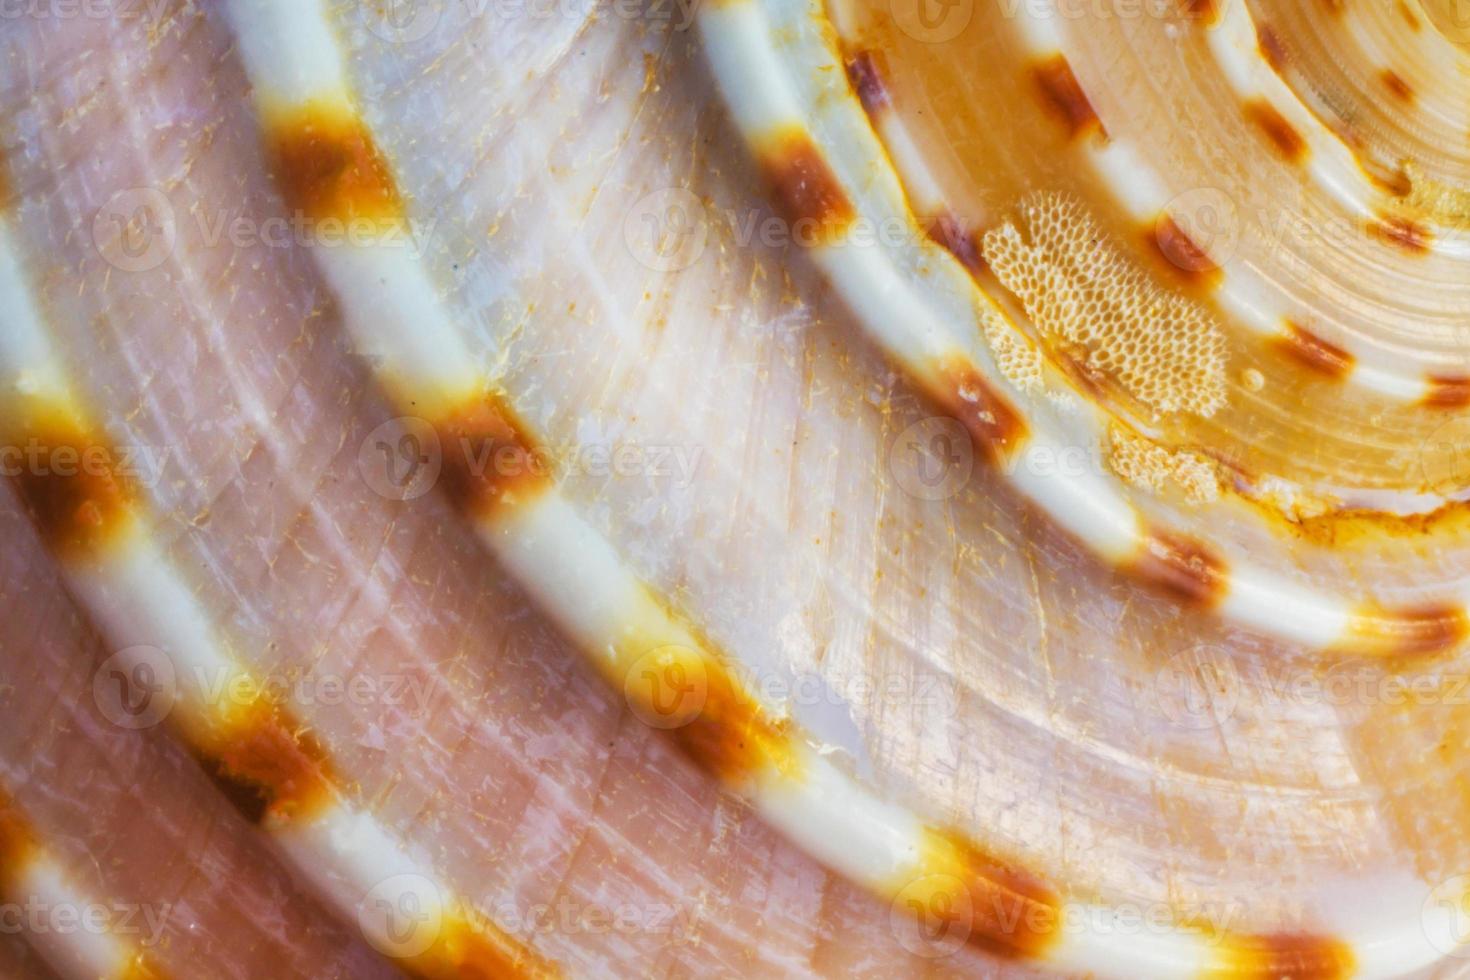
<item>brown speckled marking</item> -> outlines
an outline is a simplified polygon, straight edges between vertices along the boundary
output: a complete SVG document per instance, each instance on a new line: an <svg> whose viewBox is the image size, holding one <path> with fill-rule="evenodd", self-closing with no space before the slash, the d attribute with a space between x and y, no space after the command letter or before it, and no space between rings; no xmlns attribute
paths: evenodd
<svg viewBox="0 0 1470 980"><path fill-rule="evenodd" d="M388 224L403 220L403 204L390 170L365 123L349 108L312 104L274 117L267 126L267 143L272 166L287 203L310 219L367 220Z"/></svg>
<svg viewBox="0 0 1470 980"><path fill-rule="evenodd" d="M1334 16L1339 16L1345 12L1346 6L1345 0L1321 0L1321 4L1328 12Z"/></svg>
<svg viewBox="0 0 1470 980"><path fill-rule="evenodd" d="M1427 380L1428 389L1424 401L1426 405L1437 408L1459 408L1470 405L1470 376L1442 376L1430 375Z"/></svg>
<svg viewBox="0 0 1470 980"><path fill-rule="evenodd" d="M1140 551L1125 570L1136 577L1190 603L1213 607L1225 597L1227 565L1225 560L1202 543L1169 532L1154 531L1149 534Z"/></svg>
<svg viewBox="0 0 1470 980"><path fill-rule="evenodd" d="M1415 98L1415 92L1411 85L1401 76L1391 69L1385 68L1380 72L1380 80L1387 90L1402 102L1409 103L1413 102Z"/></svg>
<svg viewBox="0 0 1470 980"><path fill-rule="evenodd" d="M855 218L855 211L840 183L819 149L804 130L798 127L790 127L764 141L759 156L761 167L772 190L777 208L790 225L793 239L808 245L824 245L839 241Z"/></svg>
<svg viewBox="0 0 1470 980"><path fill-rule="evenodd" d="M1416 33L1422 29L1422 25L1418 17L1409 6L1406 0L1397 0L1396 5L1397 10L1406 22L1412 31Z"/></svg>
<svg viewBox="0 0 1470 980"><path fill-rule="evenodd" d="M1348 630L1350 648L1385 656L1424 656L1442 654L1458 648L1470 633L1470 623L1463 608L1455 605L1429 605L1416 608L1389 609L1370 604L1353 613Z"/></svg>
<svg viewBox="0 0 1470 980"><path fill-rule="evenodd" d="M1198 285L1215 286L1223 279L1223 272L1206 253L1171 216L1164 214L1154 224L1145 230L1145 239L1169 270Z"/></svg>
<svg viewBox="0 0 1470 980"><path fill-rule="evenodd" d="M1221 945L1222 960L1216 968L1207 972L1205 976L1243 980L1340 980L1351 975L1355 968L1355 960L1350 948L1343 942L1328 937L1296 934L1226 936Z"/></svg>
<svg viewBox="0 0 1470 980"><path fill-rule="evenodd" d="M1273 28L1266 24L1262 24L1257 27L1258 47L1263 57L1278 74L1284 69L1287 59L1286 50L1279 37Z"/></svg>
<svg viewBox="0 0 1470 980"><path fill-rule="evenodd" d="M1409 219L1397 216L1390 216L1371 223L1368 229L1370 237L1386 245L1397 248L1414 255L1425 255L1430 249L1431 234L1425 227Z"/></svg>
<svg viewBox="0 0 1470 980"><path fill-rule="evenodd" d="M927 230L929 238L952 254L963 266L973 274L978 274L985 270L986 266L978 244L977 236L965 230L956 217L948 212L940 215L931 222Z"/></svg>
<svg viewBox="0 0 1470 980"><path fill-rule="evenodd" d="M42 536L57 554L66 559L95 557L114 542L131 521L133 490L118 468L119 460L104 437L87 429L72 410L59 406L44 406L28 412L13 444L0 447L0 459L5 473L11 475Z"/></svg>
<svg viewBox="0 0 1470 980"><path fill-rule="evenodd" d="M327 755L308 733L298 730L296 724L283 712L261 701L243 710L239 717L231 720L226 731L199 750L205 765L225 794L250 821L276 826L297 818L309 817L334 798Z"/></svg>
<svg viewBox="0 0 1470 980"><path fill-rule="evenodd" d="M921 908L912 909L931 927L935 918L943 921L952 934L964 933L969 946L1003 958L1034 960L1041 958L1063 936L1060 897L1049 885L1030 872L981 849L959 835L930 828L926 830L924 873L933 877L925 880L934 889ZM963 896L946 894L956 880L967 893Z"/></svg>
<svg viewBox="0 0 1470 980"><path fill-rule="evenodd" d="M435 424L443 460L441 473L447 493L464 512L480 518L488 518L537 497L552 484L549 458L536 445L510 406L494 395L487 393Z"/></svg>
<svg viewBox="0 0 1470 980"><path fill-rule="evenodd" d="M957 359L946 362L939 367L938 390L930 392L936 401L957 418L968 430L975 445L992 465L999 465L1005 462L1027 437L1028 427L1023 417L969 364Z"/></svg>
<svg viewBox="0 0 1470 980"><path fill-rule="evenodd" d="M1106 133L1094 108L1082 88L1065 56L1057 54L1038 64L1034 69L1034 75L1047 103L1068 125L1070 135L1075 138L1094 133L1105 139Z"/></svg>
<svg viewBox="0 0 1470 980"><path fill-rule="evenodd" d="M1342 378L1350 372L1354 365L1354 358L1351 353L1319 337L1293 321L1287 320L1285 332L1275 338L1280 349L1297 361L1318 373L1333 378Z"/></svg>
<svg viewBox="0 0 1470 980"><path fill-rule="evenodd" d="M1283 158L1294 163L1300 163L1307 155L1308 145L1299 132L1269 103L1260 99L1252 99L1245 102L1244 110L1246 117L1259 128Z"/></svg>
<svg viewBox="0 0 1470 980"><path fill-rule="evenodd" d="M849 82L858 96L865 111L871 116L875 116L879 111L888 107L890 103L884 80L883 62L881 53L865 50L856 53L847 60L846 67Z"/></svg>

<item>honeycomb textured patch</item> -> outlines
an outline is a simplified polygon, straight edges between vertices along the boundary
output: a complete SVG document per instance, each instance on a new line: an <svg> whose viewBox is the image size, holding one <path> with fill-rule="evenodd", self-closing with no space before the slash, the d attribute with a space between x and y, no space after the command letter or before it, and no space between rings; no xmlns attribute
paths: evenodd
<svg viewBox="0 0 1470 980"><path fill-rule="evenodd" d="M983 334L999 369L1006 379L1022 391L1037 391L1043 387L1043 361L1041 351L1026 339L996 316L983 316L980 320Z"/></svg>
<svg viewBox="0 0 1470 980"><path fill-rule="evenodd" d="M1133 486L1158 494L1171 485L1179 490L1193 503L1211 502L1219 498L1219 482L1214 468L1208 459L1192 452L1167 449L1118 426L1112 426L1109 432L1109 464L1116 474Z"/></svg>
<svg viewBox="0 0 1470 980"><path fill-rule="evenodd" d="M1017 296L1039 331L1091 369L1108 377L1145 405L1160 413L1188 412L1208 418L1225 402L1225 346L1218 326L1198 304L1162 289L1112 242L1078 200L1062 193L1040 192L1023 199L1015 219L988 232L982 241L986 260L1002 284Z"/></svg>

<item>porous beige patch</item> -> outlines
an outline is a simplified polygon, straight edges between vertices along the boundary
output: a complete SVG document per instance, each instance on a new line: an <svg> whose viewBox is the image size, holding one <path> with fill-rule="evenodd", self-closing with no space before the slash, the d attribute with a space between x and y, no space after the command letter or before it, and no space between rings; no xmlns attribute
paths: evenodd
<svg viewBox="0 0 1470 980"><path fill-rule="evenodd" d="M1405 162L1402 171L1409 184L1409 192L1402 201L1401 208L1406 214L1424 217L1438 224L1456 228L1463 228L1470 224L1470 191L1428 178L1415 164Z"/></svg>
<svg viewBox="0 0 1470 980"><path fill-rule="evenodd" d="M1219 482L1215 468L1207 458L1188 451L1166 449L1119 426L1111 426L1109 432L1109 464L1116 474L1131 485L1157 494L1170 487L1178 489L1192 503L1206 503L1219 499Z"/></svg>
<svg viewBox="0 0 1470 980"><path fill-rule="evenodd" d="M1039 391L1043 385L1043 358L1040 350L997 316L987 315L980 318L983 334L999 369L1004 377L1020 391Z"/></svg>
<svg viewBox="0 0 1470 980"><path fill-rule="evenodd" d="M1162 288L1112 241L1076 198L1056 192L1039 192L1022 200L1015 218L984 235L983 255L996 276L1019 300L1042 335L1091 370L1108 377L1149 408L1162 413L1188 412L1208 418L1226 402L1225 345L1218 325L1198 304Z"/></svg>

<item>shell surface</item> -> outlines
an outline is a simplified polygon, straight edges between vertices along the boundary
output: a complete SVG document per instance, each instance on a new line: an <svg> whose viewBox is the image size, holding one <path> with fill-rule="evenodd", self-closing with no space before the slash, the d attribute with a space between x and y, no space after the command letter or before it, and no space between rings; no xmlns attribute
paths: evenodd
<svg viewBox="0 0 1470 980"><path fill-rule="evenodd" d="M713 0L705 5L237 0L72 6L53 0L0 21L0 537L0 698L0 926L0 965L25 976L498 975L1456 976L1467 949L1470 493L1470 26L1448 0L1385 3ZM63 928L56 909L96 910L102 926Z"/></svg>

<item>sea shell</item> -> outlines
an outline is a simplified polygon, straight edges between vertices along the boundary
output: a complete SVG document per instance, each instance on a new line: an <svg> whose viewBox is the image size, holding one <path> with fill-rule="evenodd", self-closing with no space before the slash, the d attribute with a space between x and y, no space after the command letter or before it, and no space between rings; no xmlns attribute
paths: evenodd
<svg viewBox="0 0 1470 980"><path fill-rule="evenodd" d="M1448 0L1294 5L1263 0L929 0L520 3L315 0L33 0L0 21L0 446L4 451L0 760L0 963L24 976L962 975L1296 977L1459 975L1470 881L1465 503L1470 396L1470 26Z"/></svg>

